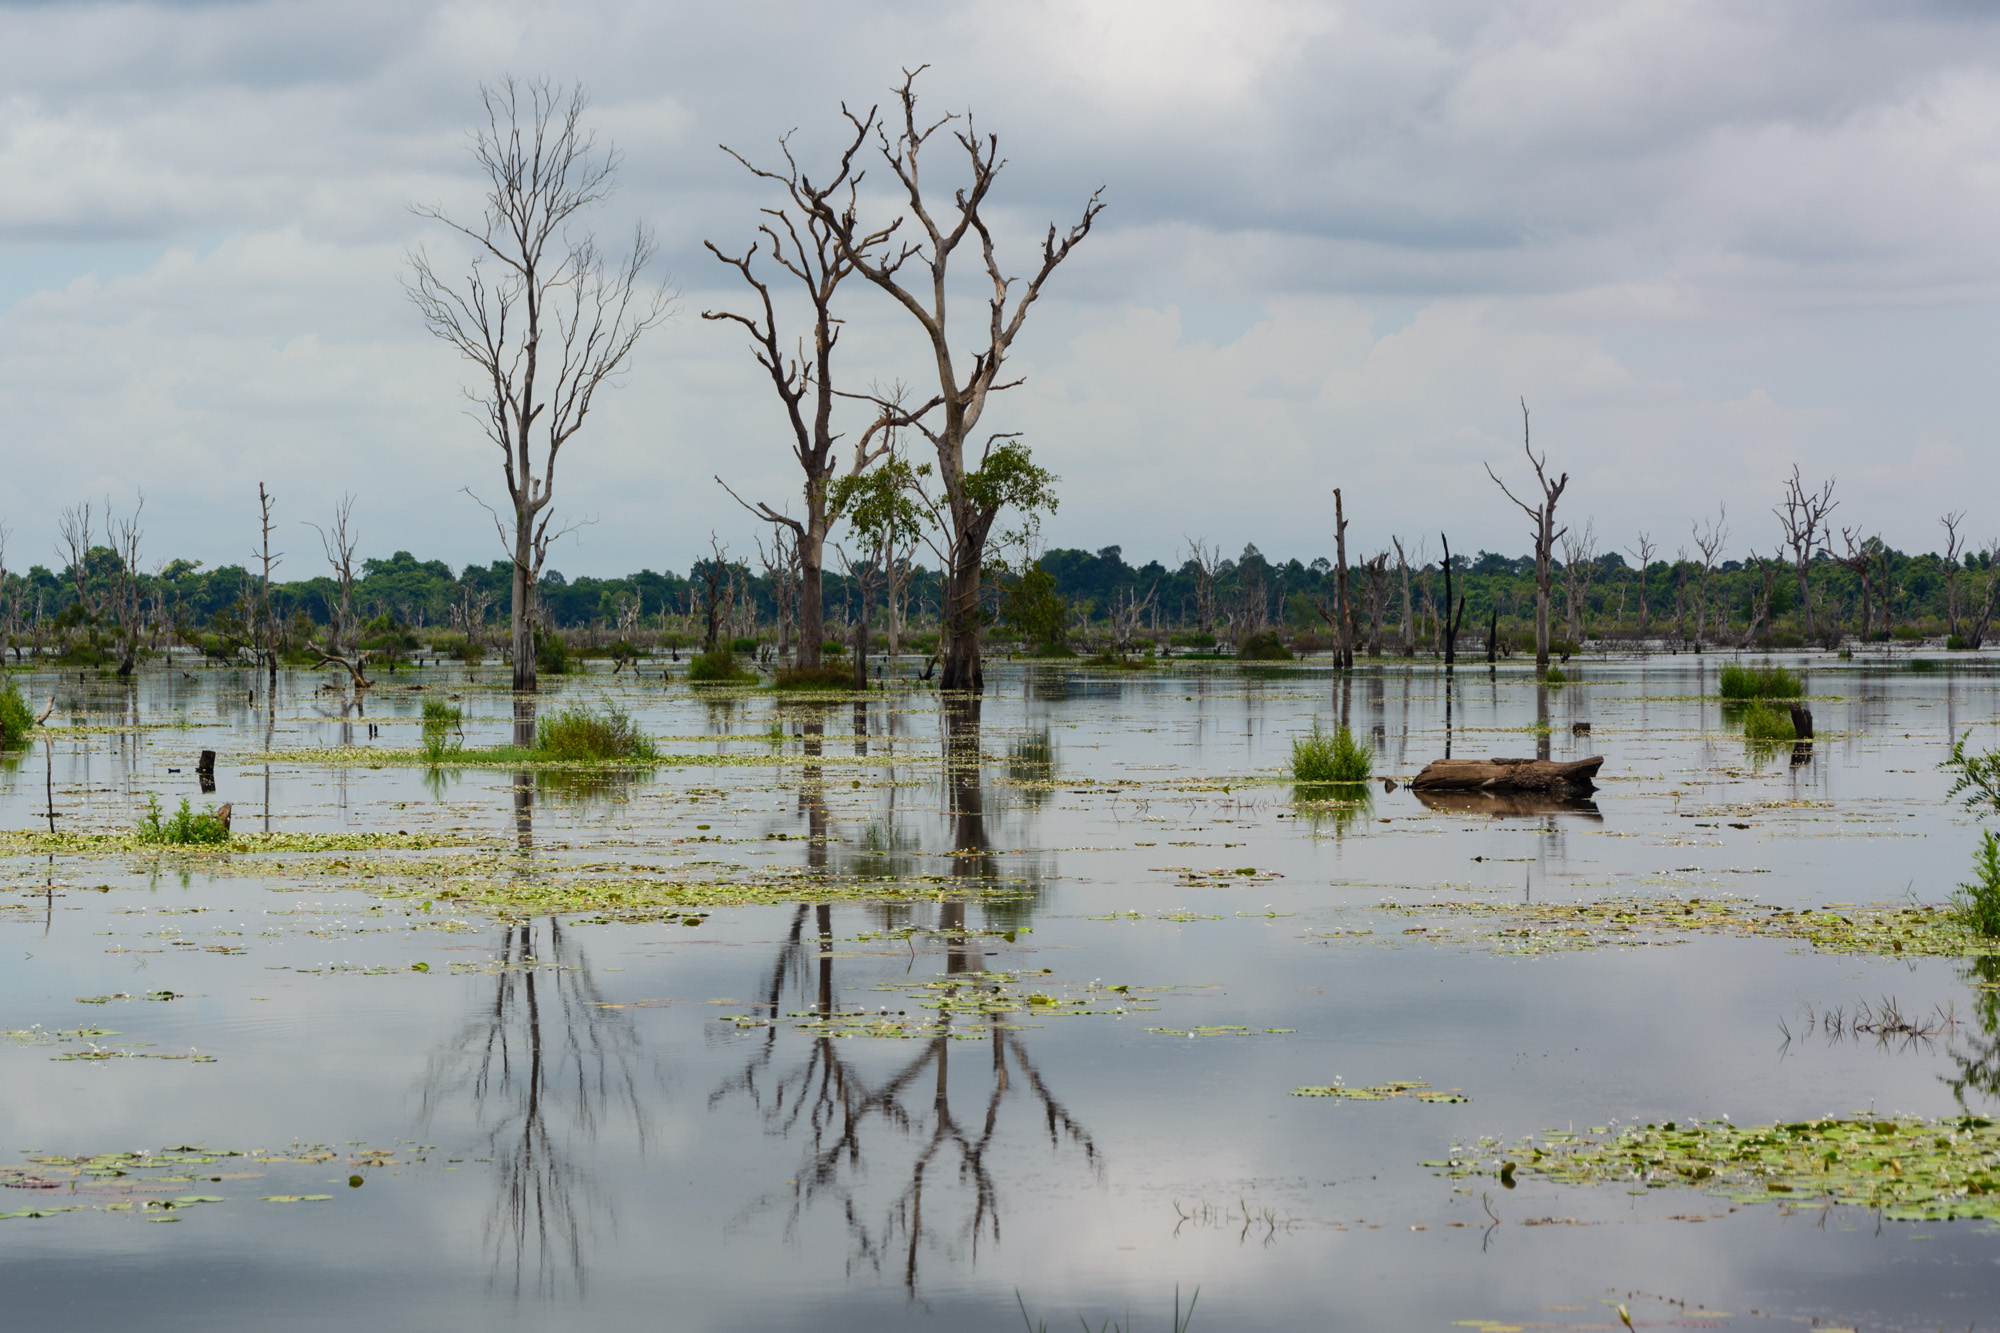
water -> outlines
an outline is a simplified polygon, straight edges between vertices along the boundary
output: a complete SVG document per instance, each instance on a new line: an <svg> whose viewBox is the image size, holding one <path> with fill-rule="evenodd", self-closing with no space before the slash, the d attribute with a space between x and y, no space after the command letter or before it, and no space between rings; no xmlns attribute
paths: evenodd
<svg viewBox="0 0 2000 1333"><path fill-rule="evenodd" d="M1816 953L1795 942L1694 933L1574 952L1503 953L1485 925L1427 911L1433 900L1586 902L1614 895L1739 896L1790 906L1941 898L1967 873L1975 827L1943 801L1951 735L1993 745L2000 678L1978 666L1931 673L1813 660L1808 685L1821 738L1806 761L1749 751L1710 701L1717 658L1589 662L1579 683L1540 691L1521 671L1464 671L1448 693L1435 670L1102 672L994 667L977 719L941 717L934 694L895 694L866 708L715 699L605 674L559 681L539 706L616 699L676 753L783 758L778 764L678 766L588 789L529 775L258 760L264 750L415 744L421 684L462 698L471 745L507 740L515 718L496 673L420 672L383 679L362 713L298 675L270 698L251 673L175 669L139 681L25 675L23 691L80 725L0 767L0 828L47 828L48 786L63 830L129 830L151 793L200 801L194 758L209 747L238 832L405 832L475 843L502 876L750 883L763 903L621 922L599 912L504 921L442 900L371 895L355 877L372 868L394 885L472 847L198 860L152 854L10 854L0 906L0 1162L202 1145L207 1161L0 1195L0 1211L78 1202L80 1210L0 1221L11 1315L24 1326L806 1329L1005 1328L1084 1317L1162 1328L1199 1288L1194 1329L1620 1327L1616 1315L1717 1327L1960 1328L2000 1310L2000 1240L1984 1222L1886 1223L1864 1210L1742 1205L1692 1191L1453 1182L1421 1166L1483 1135L1726 1115L1741 1124L1863 1110L1945 1116L1981 1033L1965 963ZM1405 777L1447 746L1458 756L1535 752L1538 715L1552 757L1606 756L1595 806L1498 817L1377 790L1363 812L1301 811L1276 775L1314 715L1374 738L1378 772ZM1904 1013L1957 1019L1929 1038L1829 1037L1804 1016L1890 997ZM1469 1102L1352 1102L1289 1095L1337 1079L1356 1086L1420 1078ZM850 888L826 905L785 900L805 871ZM338 1150L303 1162L215 1156L298 1145ZM864 878L898 902L855 901Z"/></svg>

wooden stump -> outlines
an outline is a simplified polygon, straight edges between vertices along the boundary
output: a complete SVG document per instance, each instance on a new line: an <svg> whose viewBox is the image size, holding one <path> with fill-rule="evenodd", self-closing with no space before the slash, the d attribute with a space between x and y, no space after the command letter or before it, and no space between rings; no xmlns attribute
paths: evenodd
<svg viewBox="0 0 2000 1333"><path fill-rule="evenodd" d="M1409 784L1413 790L1454 791L1530 792L1554 794L1587 793L1594 790L1594 778L1603 761L1600 755L1581 760L1565 762L1523 758L1499 758L1480 760L1436 760L1427 765Z"/></svg>

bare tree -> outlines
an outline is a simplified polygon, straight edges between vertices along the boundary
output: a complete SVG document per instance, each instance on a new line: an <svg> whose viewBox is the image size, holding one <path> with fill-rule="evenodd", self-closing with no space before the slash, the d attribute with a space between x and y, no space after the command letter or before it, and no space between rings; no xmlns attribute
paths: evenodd
<svg viewBox="0 0 2000 1333"><path fill-rule="evenodd" d="M920 129L914 85L920 66L897 88L902 126L892 142L885 126L877 128L882 155L898 181L923 235L891 244L902 219L866 230L852 211L838 212L823 198L814 208L837 242L841 258L912 314L929 341L938 377L938 394L910 410L884 400L881 424L915 426L935 448L949 530L949 560L944 571L944 689L978 692L983 688L979 641L982 568L987 538L999 508L991 502L990 456L968 468L967 447L992 393L1021 382L1000 380L1001 369L1047 279L1088 233L1102 207L1101 190L1090 197L1079 220L1060 236L1051 223L1037 270L1010 302L1010 292L1019 280L1006 276L997 257L995 240L980 211L1002 167L995 135L979 135L968 112L951 134L966 155L972 179L953 194L950 215L936 216L921 187L920 155L935 133L962 118L951 114ZM952 256L969 235L977 237L992 290L984 345L960 372L947 325L947 270ZM858 145L874 124L874 113L859 117L843 106ZM909 285L898 276L912 259L929 282Z"/></svg>
<svg viewBox="0 0 2000 1333"><path fill-rule="evenodd" d="M1414 657L1416 650L1414 619L1414 607L1410 566L1399 538L1392 538L1396 553L1402 591L1401 656Z"/></svg>
<svg viewBox="0 0 2000 1333"><path fill-rule="evenodd" d="M1533 468L1542 498L1540 505L1531 506L1514 495L1487 464L1489 475L1509 498L1533 521L1534 552L1536 575L1536 672L1546 674L1549 663L1549 616L1552 554L1556 541L1568 530L1555 528L1555 513L1558 500L1568 481L1566 472L1551 482L1546 470L1546 450L1539 459L1532 450L1529 434L1529 414L1523 398L1524 450Z"/></svg>
<svg viewBox="0 0 2000 1333"><path fill-rule="evenodd" d="M1965 511L1954 511L1941 516L1940 521L1948 536L1942 566L1946 587L1946 622L1948 635L1959 635L1962 604L1961 590L1962 554L1965 549L1965 539L1959 530L1965 518Z"/></svg>
<svg viewBox="0 0 2000 1333"><path fill-rule="evenodd" d="M1220 550L1214 546L1192 538L1185 538L1190 552L1190 561L1195 567L1196 593L1195 597L1196 629L1198 634L1213 634L1217 615L1215 580L1221 561Z"/></svg>
<svg viewBox="0 0 2000 1333"><path fill-rule="evenodd" d="M702 562L697 574L690 582L699 582L702 596L702 609L705 621L703 649L706 654L717 651L721 617L733 593L733 585L726 594L724 588L730 570L725 549L719 545L713 532L711 532L712 559Z"/></svg>
<svg viewBox="0 0 2000 1333"><path fill-rule="evenodd" d="M1580 647L1585 637L1585 617L1590 585L1599 571L1597 541L1594 529L1594 520L1587 520L1585 528L1580 534L1565 533L1561 543L1568 638Z"/></svg>
<svg viewBox="0 0 2000 1333"><path fill-rule="evenodd" d="M1642 531L1638 535L1636 548L1627 548L1638 562L1639 579L1638 584L1638 631L1643 636L1649 628L1649 606L1647 589L1650 566L1658 549L1657 544L1648 533Z"/></svg>
<svg viewBox="0 0 2000 1333"><path fill-rule="evenodd" d="M510 78L480 90L487 123L473 133L472 153L488 183L479 223L456 222L438 206L419 206L417 215L442 223L475 245L468 276L454 284L439 274L424 249L410 254L405 289L430 331L477 367L476 383L465 390L487 439L500 450L511 512L509 521L485 503L511 559L513 684L518 691L536 689L535 592L550 542L570 529L550 530L556 456L582 427L598 391L628 367L638 338L673 312L668 287L641 288L656 245L642 224L623 258L608 260L591 233L573 229L585 211L604 200L612 190L620 157L581 125L586 96L542 80L522 85Z"/></svg>
<svg viewBox="0 0 2000 1333"><path fill-rule="evenodd" d="M1345 544L1345 532L1348 522L1344 517L1342 491L1334 487L1336 544L1335 585L1334 605L1331 611L1322 602L1318 607L1323 619L1327 620L1335 632L1335 666L1341 669L1352 668L1351 617L1349 611L1349 580Z"/></svg>
<svg viewBox="0 0 2000 1333"><path fill-rule="evenodd" d="M769 286L757 276L752 266L761 242L755 242L739 256L728 254L709 241L703 243L720 260L737 270L759 299L761 314L703 310L702 319L740 323L751 335L753 355L769 376L786 412L793 436L793 452L804 473L804 519L794 519L764 503L741 502L764 520L792 530L800 576L800 666L819 667L823 635L823 549L833 520L828 511L828 490L836 472L832 359L841 329L833 310L834 292L855 266L836 239L831 217L842 217L853 230L856 188L863 176L852 165L876 119L873 108L858 126L830 181L816 186L800 171L786 135L778 143L786 165L781 172L757 167L731 148L722 148L755 176L780 186L793 206L761 209L767 220L757 229L769 243L771 259L804 289L813 311L810 351L800 338L797 352L788 358L781 346L774 302ZM889 448L886 443L869 450L873 427L856 452L851 475L857 475Z"/></svg>
<svg viewBox="0 0 2000 1333"><path fill-rule="evenodd" d="M260 525L260 548L252 551L252 557L260 562L259 603L252 628L257 651L266 666L269 683L275 685L277 677L278 655L278 638L276 618L271 593L271 572L281 562L282 552L274 554L271 550L271 536L274 526L272 515L275 497L268 492L265 483L259 482Z"/></svg>
<svg viewBox="0 0 2000 1333"><path fill-rule="evenodd" d="M1706 632L1706 615L1710 602L1712 582L1719 555L1726 545L1729 535L1725 505L1719 506L1717 517L1694 525L1692 535L1696 546L1701 555L1700 580L1696 613L1695 638L1698 648Z"/></svg>
<svg viewBox="0 0 2000 1333"><path fill-rule="evenodd" d="M1815 627L1809 580L1810 563L1819 543L1830 535L1827 518L1839 502L1833 499L1835 479L1830 477L1816 493L1804 489L1798 465L1794 465L1791 477L1786 480L1782 504L1772 511L1780 521L1786 543L1791 548L1803 618L1805 636L1809 641L1814 637Z"/></svg>
<svg viewBox="0 0 2000 1333"><path fill-rule="evenodd" d="M1860 636L1864 644L1870 641L1873 633L1871 596L1874 570L1879 546L1883 545L1878 537L1863 537L1860 530L1842 527L1841 534L1846 553L1844 557L1837 557L1837 563L1858 576L1860 587Z"/></svg>
<svg viewBox="0 0 2000 1333"><path fill-rule="evenodd" d="M1991 628L1996 609L2000 609L2000 537L1988 540L1985 556L1989 572L1985 584L1983 601L1978 613L1965 627L1964 642L1968 649L1977 650L1983 647L1984 640Z"/></svg>
<svg viewBox="0 0 2000 1333"><path fill-rule="evenodd" d="M354 556L358 541L351 529L350 519L354 496L349 492L336 504L331 522L325 527L307 521L320 536L326 557L334 573L339 595L338 605L332 608L332 624L329 635L328 652L342 654L344 637L353 624L352 596L355 583ZM469 623L465 628L469 640L474 632Z"/></svg>
<svg viewBox="0 0 2000 1333"><path fill-rule="evenodd" d="M1368 633L1366 644L1367 656L1380 657L1382 649L1382 629L1388 593L1387 563L1390 555L1385 551L1363 560L1361 567L1368 579L1367 594Z"/></svg>

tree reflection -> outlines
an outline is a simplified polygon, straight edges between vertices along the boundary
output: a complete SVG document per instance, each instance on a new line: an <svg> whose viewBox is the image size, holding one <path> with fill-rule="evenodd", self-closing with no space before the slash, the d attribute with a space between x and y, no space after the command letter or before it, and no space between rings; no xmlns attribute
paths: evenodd
<svg viewBox="0 0 2000 1333"><path fill-rule="evenodd" d="M518 1298L529 1284L538 1295L585 1289L588 1255L600 1222L614 1222L610 1198L579 1162L578 1146L593 1143L609 1126L629 1121L642 1153L650 1121L639 1087L637 1033L626 1014L604 1005L581 947L556 917L542 923L523 921L504 925L492 968L491 993L459 1034L432 1055L423 1085L422 1106L425 1123L464 1098L478 1132L491 1146L495 1192L484 1222L483 1239L493 1265L493 1279Z"/></svg>
<svg viewBox="0 0 2000 1333"><path fill-rule="evenodd" d="M1963 1110L1972 1111L1967 1099L1968 1091L1990 1103L2000 1103L2000 957L1986 956L1969 960L1960 977L1975 988L1974 1010L1977 1020L1977 1034L1954 1039L1949 1054L1956 1068L1956 1075L1943 1079Z"/></svg>
<svg viewBox="0 0 2000 1333"><path fill-rule="evenodd" d="M915 1052L876 1077L848 1057L831 1024L839 1015L832 905L798 905L759 993L768 1022L756 1053L709 1098L712 1108L740 1095L759 1110L770 1135L800 1141L802 1157L786 1190L757 1200L752 1211L782 1207L789 1238L815 1205L833 1205L848 1229L854 1263L896 1272L907 1292L917 1295L922 1258L932 1251L976 1257L980 1243L1002 1239L1002 1198L998 1159L1009 1139L1002 1119L1010 1101L1026 1106L1054 1150L1072 1149L1092 1175L1102 1169L1094 1139L1056 1096L1004 1014L987 1011L1003 980L984 971L981 938L967 927L964 896L939 903L932 939L942 946L945 984L931 993L938 1016L916 1028ZM994 873L980 783L979 702L972 700L945 706L946 817L952 832L952 878L971 891ZM801 1056L787 1061L779 1026L802 1012L819 1021ZM810 768L800 797L821 821L825 814ZM961 1049L953 1060L955 1043L985 1040L986 1050ZM801 1009L784 1010L788 993Z"/></svg>

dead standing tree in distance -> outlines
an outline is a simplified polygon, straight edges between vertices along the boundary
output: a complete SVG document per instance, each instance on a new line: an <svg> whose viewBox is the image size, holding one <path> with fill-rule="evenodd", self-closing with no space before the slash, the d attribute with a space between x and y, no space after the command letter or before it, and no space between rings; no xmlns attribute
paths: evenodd
<svg viewBox="0 0 2000 1333"><path fill-rule="evenodd" d="M352 596L355 583L354 556L358 542L351 530L350 519L354 496L349 492L336 504L331 522L327 528L307 521L320 536L326 556L334 573L339 593L339 603L332 608L332 624L328 637L328 652L336 654L343 652L344 636L353 622ZM465 628L469 641L473 636L473 627L468 623Z"/></svg>
<svg viewBox="0 0 2000 1333"><path fill-rule="evenodd" d="M754 358L764 368L784 406L793 435L792 450L803 471L804 519L794 519L762 502L751 504L730 493L764 521L791 529L799 570L800 613L798 665L818 668L824 636L823 553L833 520L827 496L835 475L832 360L841 325L832 310L837 286L856 269L835 236L833 218L842 218L849 233L855 228L855 192L862 176L852 164L876 118L873 108L857 124L857 131L830 180L816 186L800 170L785 137L778 142L785 162L783 172L759 168L731 148L722 148L755 176L780 186L793 208L766 208L759 231L769 242L772 260L802 287L813 309L810 352L801 338L798 354L788 359L782 351L772 293L751 266L760 244L755 242L740 256L729 255L707 240L703 244L723 262L738 270L761 304L761 315L703 310L703 320L734 321L749 331ZM886 443L869 450L873 427L856 452L851 476L858 474L889 448ZM880 245L865 238L857 243L856 254Z"/></svg>
<svg viewBox="0 0 2000 1333"><path fill-rule="evenodd" d="M1657 544L1647 532L1638 533L1636 548L1628 548L1638 562L1639 579L1638 584L1639 616L1638 631L1642 637L1648 632L1650 622L1648 594L1648 580L1650 565L1658 549Z"/></svg>
<svg viewBox="0 0 2000 1333"><path fill-rule="evenodd" d="M1831 536L1827 518L1839 502L1833 499L1835 479L1830 477L1817 492L1808 492L1803 486L1798 465L1794 465L1790 478L1786 480L1783 501L1773 512L1780 521L1786 544L1790 547L1797 581L1805 637L1809 643L1815 637L1815 622L1810 594L1809 571L1812 558L1820 542Z"/></svg>
<svg viewBox="0 0 2000 1333"><path fill-rule="evenodd" d="M1549 617L1552 553L1557 539L1568 530L1555 528L1555 512L1559 498L1568 481L1566 472L1552 482L1545 471L1546 452L1539 458L1533 453L1529 436L1529 414L1523 398L1524 447L1542 493L1542 504L1532 507L1514 495L1488 465L1486 470L1506 496L1533 520L1534 551L1536 580L1536 669L1538 674L1546 674L1549 663Z"/></svg>
<svg viewBox="0 0 2000 1333"><path fill-rule="evenodd" d="M965 451L992 393L1020 383L1000 381L1000 370L1046 280L1085 237L1102 208L1101 189L1090 196L1079 220L1062 235L1050 224L1037 270L1011 304L1008 296L1018 280L1005 275L997 258L995 240L980 211L1002 167L995 135L979 135L968 112L952 135L966 154L972 179L952 195L952 216L935 216L922 191L919 156L937 132L961 118L952 114L919 129L914 81L926 66L907 71L897 91L903 122L894 141L879 127L880 151L902 188L923 235L919 239L890 244L903 219L866 231L852 213L838 213L823 199L815 208L838 244L842 258L914 316L930 343L938 378L938 394L908 412L883 402L883 424L916 427L934 446L949 528L949 562L944 571L942 689L978 692L983 688L979 640L983 558L996 511L982 500L972 474L985 471L986 459L969 469ZM976 235L992 287L984 344L960 374L947 323L947 270L952 256L969 235ZM843 106L858 143L865 139L874 118L857 116ZM899 275L912 259L928 282L908 286Z"/></svg>
<svg viewBox="0 0 2000 1333"><path fill-rule="evenodd" d="M582 126L585 93L540 80L523 85L510 78L480 90L487 121L473 134L472 151L488 186L479 223L456 222L438 206L417 206L418 216L442 223L474 244L467 277L454 284L441 276L421 247L409 256L405 289L428 329L476 367L476 383L465 389L488 440L500 450L511 512L507 519L488 507L512 564L511 641L514 689L536 689L536 588L550 542L570 529L550 530L556 456L581 429L598 391L627 368L640 335L673 313L669 287L642 289L642 280L656 248L651 234L637 225L629 252L614 261L603 255L593 234L575 229L582 215L612 192L620 156Z"/></svg>
<svg viewBox="0 0 2000 1333"><path fill-rule="evenodd" d="M1585 529L1579 534L1565 534L1562 540L1563 570L1568 638L1580 648L1585 642L1585 618L1590 586L1599 568L1597 564L1598 553L1594 522L1587 520Z"/></svg>
<svg viewBox="0 0 2000 1333"><path fill-rule="evenodd" d="M1441 564L1445 586L1445 600L1443 624L1443 641L1446 670L1449 676L1455 663L1456 640L1466 607L1466 598L1461 593L1455 613L1452 606L1453 585L1451 556L1447 537L1441 532L1441 541L1444 553Z"/></svg>
<svg viewBox="0 0 2000 1333"><path fill-rule="evenodd" d="M1706 631L1706 616L1710 605L1712 581L1718 558L1728 539L1729 533L1725 506L1720 506L1717 518L1693 526L1693 540L1702 557L1695 626L1696 651L1700 651Z"/></svg>
<svg viewBox="0 0 2000 1333"><path fill-rule="evenodd" d="M259 648L267 668L269 685L275 688L278 671L278 650L276 620L271 594L271 572L281 560L282 552L274 555L269 547L273 524L271 513L276 498L269 494L264 483L259 482L261 549L253 554L261 564L260 601L256 631Z"/></svg>
<svg viewBox="0 0 2000 1333"><path fill-rule="evenodd" d="M1335 664L1338 669L1350 669L1352 664L1351 619L1349 612L1349 580L1345 546L1345 532L1348 522L1344 517L1342 491L1334 487L1336 543L1335 590L1334 605L1330 610L1323 601L1316 600L1316 608L1335 633Z"/></svg>
<svg viewBox="0 0 2000 1333"><path fill-rule="evenodd" d="M1402 591L1401 656L1414 657L1416 650L1416 638L1414 622L1414 605L1410 567L1400 539L1391 537L1395 548Z"/></svg>
<svg viewBox="0 0 2000 1333"><path fill-rule="evenodd" d="M1185 538L1190 552L1189 560L1195 567L1195 595L1196 629L1198 634L1213 635L1217 614L1215 582L1221 562L1220 550L1214 546L1191 538Z"/></svg>
<svg viewBox="0 0 2000 1333"><path fill-rule="evenodd" d="M1952 511L1940 517L1940 523L1946 531L1947 539L1942 565L1946 587L1946 626L1948 636L1960 635L1960 619L1962 606L1960 557L1965 548L1965 540L1959 529L1965 518L1965 511Z"/></svg>

